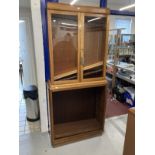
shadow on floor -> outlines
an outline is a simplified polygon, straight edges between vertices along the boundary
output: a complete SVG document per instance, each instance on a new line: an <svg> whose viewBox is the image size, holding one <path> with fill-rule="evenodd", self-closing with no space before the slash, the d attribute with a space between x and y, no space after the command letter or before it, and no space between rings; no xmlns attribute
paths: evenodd
<svg viewBox="0 0 155 155"><path fill-rule="evenodd" d="M105 114L106 118L113 117L113 116L117 116L125 114L129 113L128 112L128 110L129 108L127 104L119 102L119 101L113 98L112 99L112 95L108 93L107 95L107 99L106 112Z"/></svg>

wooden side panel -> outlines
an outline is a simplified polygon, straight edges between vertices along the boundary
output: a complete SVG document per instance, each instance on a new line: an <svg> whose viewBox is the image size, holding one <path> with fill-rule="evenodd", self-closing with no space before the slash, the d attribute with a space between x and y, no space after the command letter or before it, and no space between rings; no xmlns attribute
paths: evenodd
<svg viewBox="0 0 155 155"><path fill-rule="evenodd" d="M49 91L50 91L48 87L48 83L46 88L47 96L47 108L48 122L48 131L50 135L51 131L51 121L50 112L51 114L50 107L50 102Z"/></svg>
<svg viewBox="0 0 155 155"><path fill-rule="evenodd" d="M83 73L84 65L83 67L84 63L83 65L84 61L84 13L80 13L80 63L81 73L80 71L81 75L80 73L81 81L83 80Z"/></svg>
<svg viewBox="0 0 155 155"><path fill-rule="evenodd" d="M106 78L106 64L107 60L108 48L108 43L109 29L109 16L107 16L106 27L106 32L104 33L106 33L105 37L103 41L105 42L105 49L104 47L105 51L104 49L103 62L104 62L103 69L103 76L105 80Z"/></svg>
<svg viewBox="0 0 155 155"><path fill-rule="evenodd" d="M106 103L107 105L106 98L106 86L102 87L100 88L102 89L97 90L96 93L97 94L96 97L96 117L97 119L100 123L102 127L103 130L104 128L104 123L105 117Z"/></svg>
<svg viewBox="0 0 155 155"><path fill-rule="evenodd" d="M101 108L100 106L101 110L100 108L101 113L100 117L101 119L103 130L104 130L105 119L105 115L107 102L107 85L104 87L103 88L101 95Z"/></svg>
<svg viewBox="0 0 155 155"><path fill-rule="evenodd" d="M129 110L128 115L127 127L126 132L124 147L124 150L123 155L135 155L135 114L134 110Z"/></svg>
<svg viewBox="0 0 155 155"><path fill-rule="evenodd" d="M53 106L52 95L52 91L50 90L48 91L49 95L49 101L50 115L50 125L51 131L50 129L51 142L54 143L54 121L53 110Z"/></svg>
<svg viewBox="0 0 155 155"><path fill-rule="evenodd" d="M49 10L47 12L48 26L48 36L49 50L50 64L50 79L53 84L54 81L54 73L53 58L53 51L52 36L52 29L51 14Z"/></svg>
<svg viewBox="0 0 155 155"><path fill-rule="evenodd" d="M81 40L80 42L81 38L81 15L82 14L78 13L78 80L80 83L81 79L81 60L80 62L81 54Z"/></svg>

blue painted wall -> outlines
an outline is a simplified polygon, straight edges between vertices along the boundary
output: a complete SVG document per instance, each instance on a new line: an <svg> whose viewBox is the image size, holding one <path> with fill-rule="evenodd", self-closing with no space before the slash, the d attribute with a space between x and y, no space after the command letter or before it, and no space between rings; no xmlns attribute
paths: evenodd
<svg viewBox="0 0 155 155"><path fill-rule="evenodd" d="M110 10L110 14L112 15L116 15L127 16L135 16L135 13L134 12L126 11L112 10Z"/></svg>
<svg viewBox="0 0 155 155"><path fill-rule="evenodd" d="M48 80L50 76L49 65L49 58L48 43L48 36L47 32L48 34L47 29L47 22L46 18L47 20L46 6L47 0L41 0L41 10L42 24L43 38L44 54L45 70L45 77L46 81Z"/></svg>
<svg viewBox="0 0 155 155"><path fill-rule="evenodd" d="M46 10L47 6L47 2L58 2L58 0L41 0L41 10L42 24L43 38L44 54L45 70L45 79L46 81L50 79L50 70L49 66L50 68L49 61L49 52L48 41L48 37L47 22L47 10L46 12L47 8Z"/></svg>
<svg viewBox="0 0 155 155"><path fill-rule="evenodd" d="M59 2L59 0L46 0L49 2Z"/></svg>
<svg viewBox="0 0 155 155"><path fill-rule="evenodd" d="M102 8L106 8L107 6L107 0L100 0L100 7Z"/></svg>

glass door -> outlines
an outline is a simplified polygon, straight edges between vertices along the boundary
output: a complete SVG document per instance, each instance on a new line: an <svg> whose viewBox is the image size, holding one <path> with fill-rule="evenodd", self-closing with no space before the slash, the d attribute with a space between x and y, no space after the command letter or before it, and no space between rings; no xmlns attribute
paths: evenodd
<svg viewBox="0 0 155 155"><path fill-rule="evenodd" d="M79 77L78 70L78 48L78 40L79 36L78 31L79 31L78 26L78 14L76 13L67 12L55 11L50 11L50 14L48 11L48 27L49 37L50 57L51 78L51 79L53 83L64 83L67 81L77 82Z"/></svg>
<svg viewBox="0 0 155 155"><path fill-rule="evenodd" d="M83 19L84 26L83 29L83 37L84 35L83 41L84 43L81 48L81 54L82 74L83 80L92 80L92 79L96 80L103 79L104 75L104 63L103 65L106 49L106 39L107 35L106 31L107 23L107 19L105 15L84 14Z"/></svg>

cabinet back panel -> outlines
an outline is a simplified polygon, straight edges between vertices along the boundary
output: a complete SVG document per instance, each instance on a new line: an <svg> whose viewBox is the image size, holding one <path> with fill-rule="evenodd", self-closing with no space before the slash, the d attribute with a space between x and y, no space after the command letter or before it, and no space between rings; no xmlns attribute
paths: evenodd
<svg viewBox="0 0 155 155"><path fill-rule="evenodd" d="M87 119L96 118L96 101L97 93L98 93L102 92L99 90L102 88L88 88L86 89L73 90L67 91L57 92L53 93L53 102L54 118L54 122L55 124L60 123L75 121Z"/></svg>

